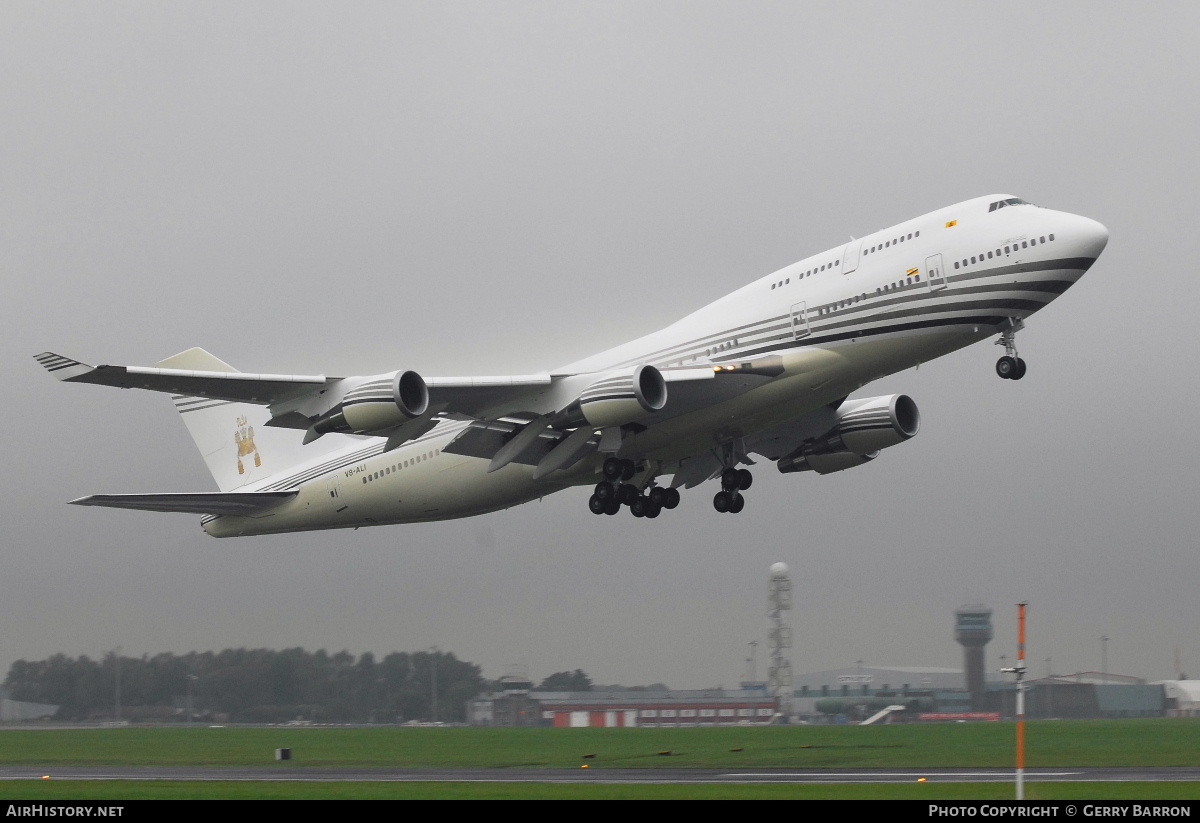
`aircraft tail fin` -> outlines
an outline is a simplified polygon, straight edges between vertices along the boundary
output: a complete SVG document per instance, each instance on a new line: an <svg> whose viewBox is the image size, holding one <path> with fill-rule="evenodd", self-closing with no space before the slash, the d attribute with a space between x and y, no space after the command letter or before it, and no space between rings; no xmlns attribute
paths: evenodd
<svg viewBox="0 0 1200 823"><path fill-rule="evenodd" d="M271 415L267 406L184 395L171 395L175 406L204 459L221 492L230 492L267 478L305 460L316 457L326 449L303 445L303 430L265 426ZM163 368L235 373L237 370L201 348L192 348L161 361L157 366Z"/></svg>

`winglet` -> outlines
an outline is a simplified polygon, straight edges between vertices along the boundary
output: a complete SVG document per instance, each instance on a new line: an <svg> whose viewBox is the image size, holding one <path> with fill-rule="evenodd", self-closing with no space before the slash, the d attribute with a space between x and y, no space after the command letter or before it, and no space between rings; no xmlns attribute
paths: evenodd
<svg viewBox="0 0 1200 823"><path fill-rule="evenodd" d="M93 371L93 367L75 360L50 352L44 352L34 357L47 371L53 373L58 380L67 380L78 377Z"/></svg>

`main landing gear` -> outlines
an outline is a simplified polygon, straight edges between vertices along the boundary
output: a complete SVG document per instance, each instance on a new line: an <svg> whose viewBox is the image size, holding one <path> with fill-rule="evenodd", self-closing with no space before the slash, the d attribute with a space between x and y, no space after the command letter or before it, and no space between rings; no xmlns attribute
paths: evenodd
<svg viewBox="0 0 1200 823"><path fill-rule="evenodd" d="M589 501L589 509L595 514L616 515L623 505L627 505L635 517L655 518L665 509L675 509L680 501L680 494L677 489L654 486L641 489L629 482L637 473L637 466L631 461L610 457L605 460L603 471L605 480L597 484Z"/></svg>
<svg viewBox="0 0 1200 823"><path fill-rule="evenodd" d="M1009 327L1001 333L1001 337L995 344L1004 346L1006 354L998 360L995 367L997 375L1003 379L1019 380L1026 374L1026 362L1018 356L1015 341L1016 333L1025 327L1023 321L1017 318L1009 318Z"/></svg>
<svg viewBox="0 0 1200 823"><path fill-rule="evenodd" d="M739 513L743 510L745 503L744 496L738 492L749 489L753 481L752 473L746 469L726 468L721 474L722 490L716 494L713 500L713 507L720 513Z"/></svg>

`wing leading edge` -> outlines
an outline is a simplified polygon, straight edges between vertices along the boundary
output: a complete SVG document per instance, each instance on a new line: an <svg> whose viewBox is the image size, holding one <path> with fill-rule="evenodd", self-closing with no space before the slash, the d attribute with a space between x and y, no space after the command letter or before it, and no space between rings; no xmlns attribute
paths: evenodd
<svg viewBox="0 0 1200 823"><path fill-rule="evenodd" d="M271 405L325 387L331 380L323 375L298 375L254 374L238 372L227 366L225 371L204 371L187 369L138 367L105 365L93 366L49 352L34 356L38 362L60 380L126 388L138 388L186 396L264 405ZM194 349L170 359L175 360L200 350ZM204 351L206 358L216 359Z"/></svg>

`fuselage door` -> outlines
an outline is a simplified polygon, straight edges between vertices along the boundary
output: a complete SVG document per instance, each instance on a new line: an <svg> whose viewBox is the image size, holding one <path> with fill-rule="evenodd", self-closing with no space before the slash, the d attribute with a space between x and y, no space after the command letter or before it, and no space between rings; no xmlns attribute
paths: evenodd
<svg viewBox="0 0 1200 823"><path fill-rule="evenodd" d="M340 472L334 472L327 477L326 482L326 489L328 502L335 513L345 511L348 507L348 503L343 495L342 482L342 478Z"/></svg>
<svg viewBox="0 0 1200 823"><path fill-rule="evenodd" d="M794 340L798 340L809 335L811 332L807 316L806 302L800 302L792 306L791 311L791 326Z"/></svg>
<svg viewBox="0 0 1200 823"><path fill-rule="evenodd" d="M860 239L852 241L845 246L843 259L841 265L843 275L850 274L858 268L863 240Z"/></svg>
<svg viewBox="0 0 1200 823"><path fill-rule="evenodd" d="M928 257L926 261L926 274L930 292L946 288L947 283L942 261L942 256L940 253Z"/></svg>

